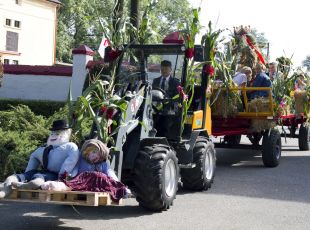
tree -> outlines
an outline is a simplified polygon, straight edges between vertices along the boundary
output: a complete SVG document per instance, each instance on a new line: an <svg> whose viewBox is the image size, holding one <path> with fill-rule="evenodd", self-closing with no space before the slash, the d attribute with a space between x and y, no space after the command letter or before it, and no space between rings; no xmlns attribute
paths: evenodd
<svg viewBox="0 0 310 230"><path fill-rule="evenodd" d="M71 50L77 47L82 44L87 44L91 48L95 50L97 49L101 39L102 33L99 21L99 16L104 17L109 17L111 11L112 11L114 0L91 0L93 1L83 0L78 1L72 0L62 0L63 6L59 9L58 23L57 42L56 55L58 61L67 62L71 62L72 60Z"/></svg>
<svg viewBox="0 0 310 230"><path fill-rule="evenodd" d="M115 0L82 0L78 1L72 0L62 0L63 6L59 9L56 55L58 61L67 62L72 62L72 57L71 50L82 44L87 44L92 50L97 50L102 38L102 29L100 25L99 18L109 18L113 9ZM149 18L150 26L155 33L148 41L151 43L160 42L165 35L172 31L176 30L179 23L186 21L191 13L191 9L187 0L160 0L149 14ZM129 17L130 0L124 2L124 17ZM140 7L139 12L143 12L145 8L149 5L150 0L140 0Z"/></svg>
<svg viewBox="0 0 310 230"><path fill-rule="evenodd" d="M154 38L155 42L160 42L165 36L171 32L176 31L180 23L188 22L191 20L192 10L187 0L160 0L152 12L150 12L150 20L152 29L157 32L157 39ZM141 8L144 8L150 2L147 0L142 0Z"/></svg>
<svg viewBox="0 0 310 230"><path fill-rule="evenodd" d="M307 71L310 71L310 55L307 55L306 59L302 61L302 65L307 68Z"/></svg>

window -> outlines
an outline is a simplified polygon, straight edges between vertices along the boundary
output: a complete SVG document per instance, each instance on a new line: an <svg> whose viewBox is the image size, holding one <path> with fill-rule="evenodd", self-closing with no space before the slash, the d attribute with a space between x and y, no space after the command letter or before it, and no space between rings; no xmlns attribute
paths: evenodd
<svg viewBox="0 0 310 230"><path fill-rule="evenodd" d="M18 33L9 31L7 31L6 40L6 50L9 51L13 51L17 52L18 50Z"/></svg>
<svg viewBox="0 0 310 230"><path fill-rule="evenodd" d="M4 64L9 64L9 59L4 59Z"/></svg>
<svg viewBox="0 0 310 230"><path fill-rule="evenodd" d="M13 60L13 64L16 65L20 64L19 63L19 61L17 60Z"/></svg>
<svg viewBox="0 0 310 230"><path fill-rule="evenodd" d="M20 21L15 20L14 25L16 28L20 28L20 23L21 25Z"/></svg>
<svg viewBox="0 0 310 230"><path fill-rule="evenodd" d="M6 24L7 26L11 26L11 19L6 19Z"/></svg>

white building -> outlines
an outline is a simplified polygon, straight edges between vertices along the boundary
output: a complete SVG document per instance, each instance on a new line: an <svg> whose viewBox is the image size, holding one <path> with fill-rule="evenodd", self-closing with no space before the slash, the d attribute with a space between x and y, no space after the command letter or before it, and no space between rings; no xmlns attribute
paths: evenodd
<svg viewBox="0 0 310 230"><path fill-rule="evenodd" d="M56 47L57 14L57 11L61 3L57 0L0 0L0 54L2 62L6 64L40 65L52 65L55 63Z"/></svg>

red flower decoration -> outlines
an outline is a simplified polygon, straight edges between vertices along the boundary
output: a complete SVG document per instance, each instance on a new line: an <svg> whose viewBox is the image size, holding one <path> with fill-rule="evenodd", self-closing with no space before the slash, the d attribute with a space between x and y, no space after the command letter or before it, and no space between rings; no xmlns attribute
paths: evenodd
<svg viewBox="0 0 310 230"><path fill-rule="evenodd" d="M214 76L215 72L215 71L214 67L210 64L206 64L204 67L204 70L203 70L206 74L210 76Z"/></svg>
<svg viewBox="0 0 310 230"><path fill-rule="evenodd" d="M112 119L114 114L114 109L108 109L107 112L107 117L108 119Z"/></svg>
<svg viewBox="0 0 310 230"><path fill-rule="evenodd" d="M101 116L105 113L107 112L107 107L106 106L102 106L99 111L99 115Z"/></svg>
<svg viewBox="0 0 310 230"><path fill-rule="evenodd" d="M188 97L185 93L182 86L179 85L177 88L177 90L180 96L184 101L188 99Z"/></svg>
<svg viewBox="0 0 310 230"><path fill-rule="evenodd" d="M191 58L195 57L194 56L194 48L189 48L185 50L185 57L190 59Z"/></svg>
<svg viewBox="0 0 310 230"><path fill-rule="evenodd" d="M114 61L119 55L120 57L121 51L117 50L111 50L108 54L108 58L109 62Z"/></svg>
<svg viewBox="0 0 310 230"><path fill-rule="evenodd" d="M117 49L112 49L111 47L107 47L105 50L104 61L107 62L111 62L115 60L119 55L120 57L121 51Z"/></svg>

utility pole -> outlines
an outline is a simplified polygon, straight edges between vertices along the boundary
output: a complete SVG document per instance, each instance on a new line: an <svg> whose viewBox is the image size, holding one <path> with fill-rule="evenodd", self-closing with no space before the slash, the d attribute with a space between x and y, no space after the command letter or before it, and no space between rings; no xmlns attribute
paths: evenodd
<svg viewBox="0 0 310 230"><path fill-rule="evenodd" d="M131 0L130 9L130 21L133 26L138 29L139 25L139 0ZM132 36L131 38L131 42L133 42L134 38Z"/></svg>

